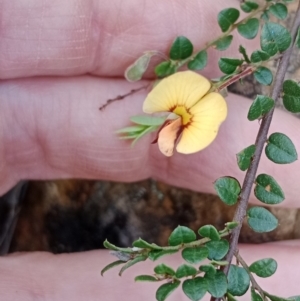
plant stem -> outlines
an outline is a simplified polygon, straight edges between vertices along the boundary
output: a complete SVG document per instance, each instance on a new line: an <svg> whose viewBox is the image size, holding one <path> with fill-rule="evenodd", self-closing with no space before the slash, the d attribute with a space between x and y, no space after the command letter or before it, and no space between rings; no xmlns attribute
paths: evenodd
<svg viewBox="0 0 300 301"><path fill-rule="evenodd" d="M233 256L237 250L238 240L242 226L242 223L245 216L253 183L254 183L256 174L264 145L267 140L268 131L272 120L274 108L263 117L255 143L256 149L253 159L245 176L240 197L240 201L233 220L239 223L239 224L232 232L230 239L230 248L225 260L229 263L223 270L227 276ZM276 103L280 95L284 79L288 66L293 47L291 45L284 53L279 63L277 72L274 81L270 95ZM300 1L299 3L291 31L292 41L295 41L300 23ZM215 300L213 297L211 300Z"/></svg>
<svg viewBox="0 0 300 301"><path fill-rule="evenodd" d="M248 266L241 256L240 256L238 252L234 252L236 253L234 254L239 263L240 263L247 272L250 278L251 283L253 288L259 292L263 299L264 301L265 299L264 292L260 286L258 284L252 274Z"/></svg>

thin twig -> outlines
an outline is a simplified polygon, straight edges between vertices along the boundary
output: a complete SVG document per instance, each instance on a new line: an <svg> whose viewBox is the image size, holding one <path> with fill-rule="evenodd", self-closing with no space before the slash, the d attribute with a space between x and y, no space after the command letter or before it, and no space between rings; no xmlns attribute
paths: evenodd
<svg viewBox="0 0 300 301"><path fill-rule="evenodd" d="M246 210L248 205L248 201L255 178L256 173L264 145L267 140L267 136L273 115L274 109L273 109L263 117L259 131L255 142L256 150L251 164L246 174L244 182L242 188L240 199L240 203L233 220L239 222L239 226L233 230L231 238L231 246L228 255L226 259L229 263L231 261L237 246L238 239L242 225L242 222L246 214ZM276 102L279 96L281 91L284 78L288 65L292 50L291 46L284 54L279 64L271 94L271 98L273 98ZM291 33L294 41L297 34L297 30L300 24L300 11L298 6L297 13ZM229 267L225 269L227 274Z"/></svg>
<svg viewBox="0 0 300 301"><path fill-rule="evenodd" d="M103 111L110 103L121 100L136 93L140 91L148 88L149 84L147 84L135 89L133 89L127 93L122 95L118 95L118 96L112 99L108 99L105 104L100 107L99 110Z"/></svg>
<svg viewBox="0 0 300 301"><path fill-rule="evenodd" d="M250 278L251 283L253 288L259 292L263 299L264 301L265 299L265 295L263 290L258 284L252 274L248 266L241 256L240 255L238 251L236 251L234 255L238 261L247 272Z"/></svg>
<svg viewBox="0 0 300 301"><path fill-rule="evenodd" d="M240 197L240 201L233 220L240 224L233 230L230 240L230 248L225 260L229 263L223 270L227 276L232 259L237 248L238 242L243 220L246 215L246 212L252 187L254 182L264 145L267 140L268 131L272 120L274 108L263 117L255 143L256 149L252 162L245 176ZM290 58L293 49L292 44L284 53L281 60L280 60L271 93L271 98L273 98L275 102L278 100L282 88L282 84L287 70ZM292 41L295 41L300 23L300 1L299 3L291 31ZM211 300L221 300L212 298Z"/></svg>

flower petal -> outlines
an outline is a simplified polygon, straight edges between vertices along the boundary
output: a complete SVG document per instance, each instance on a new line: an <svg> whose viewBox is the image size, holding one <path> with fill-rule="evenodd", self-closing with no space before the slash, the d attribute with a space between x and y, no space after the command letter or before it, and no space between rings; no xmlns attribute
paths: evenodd
<svg viewBox="0 0 300 301"><path fill-rule="evenodd" d="M169 124L168 124L161 129L158 135L158 140L157 142L160 150L164 155L169 157L173 155L174 147L177 140L180 134L182 125L181 122L181 118L177 118L177 119L169 121Z"/></svg>
<svg viewBox="0 0 300 301"><path fill-rule="evenodd" d="M152 90L148 95L145 100L143 106L143 111L146 113L163 112L170 111L176 107L181 105L186 107L188 109L192 107L196 103L207 93L211 85L209 81L204 77L194 72L190 71L184 71L182 72L178 72L160 81Z"/></svg>
<svg viewBox="0 0 300 301"><path fill-rule="evenodd" d="M219 126L225 119L227 115L227 106L225 101L223 97L218 93L213 92L208 94L202 99L196 105L190 109L190 113L193 115L191 124L183 130L181 138L176 148L178 152L186 154L193 153L201 150L208 146L215 138L218 132Z"/></svg>

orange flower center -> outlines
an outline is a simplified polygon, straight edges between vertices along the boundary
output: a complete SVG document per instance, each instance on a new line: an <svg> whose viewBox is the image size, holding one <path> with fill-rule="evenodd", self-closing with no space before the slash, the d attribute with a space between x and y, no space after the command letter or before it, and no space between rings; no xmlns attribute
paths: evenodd
<svg viewBox="0 0 300 301"><path fill-rule="evenodd" d="M181 117L183 127L189 124L191 122L192 116L186 108L185 106L178 106L174 108L176 109L171 110L173 111L172 112Z"/></svg>

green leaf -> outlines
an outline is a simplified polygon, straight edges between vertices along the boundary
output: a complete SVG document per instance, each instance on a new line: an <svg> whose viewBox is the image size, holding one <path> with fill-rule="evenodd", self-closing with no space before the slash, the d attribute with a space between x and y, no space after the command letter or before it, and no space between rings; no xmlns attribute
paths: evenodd
<svg viewBox="0 0 300 301"><path fill-rule="evenodd" d="M162 62L155 67L155 74L160 78L168 76L176 72L176 66L170 61L165 61L163 62Z"/></svg>
<svg viewBox="0 0 300 301"><path fill-rule="evenodd" d="M199 267L199 270L205 272L206 277L213 277L216 273L217 271L215 267L211 264L205 264L207 265L203 265Z"/></svg>
<svg viewBox="0 0 300 301"><path fill-rule="evenodd" d="M286 298L273 295L270 294L266 292L264 292L265 296L267 296L269 300L270 299L272 301L294 301L294 300L290 298Z"/></svg>
<svg viewBox="0 0 300 301"><path fill-rule="evenodd" d="M244 149L237 154L236 154L238 166L239 166L240 170L244 171L248 169L250 165L251 161L256 149L256 146L254 145L250 145L250 146Z"/></svg>
<svg viewBox="0 0 300 301"><path fill-rule="evenodd" d="M140 276L136 276L134 280L137 282L155 282L159 281L158 279L151 275L138 275Z"/></svg>
<svg viewBox="0 0 300 301"><path fill-rule="evenodd" d="M133 146L138 140L149 133L150 133L157 130L158 128L158 126L149 126L145 128L146 129L134 137L135 139L133 140L131 145Z"/></svg>
<svg viewBox="0 0 300 301"><path fill-rule="evenodd" d="M252 10L256 10L259 7L257 3L248 1L247 1L243 3L241 3L241 8L244 12L248 13L252 11Z"/></svg>
<svg viewBox="0 0 300 301"><path fill-rule="evenodd" d="M182 60L187 58L192 55L193 51L193 45L190 40L183 36L180 36L176 38L171 47L169 55L172 60Z"/></svg>
<svg viewBox="0 0 300 301"><path fill-rule="evenodd" d="M176 278L181 278L191 276L193 276L197 274L197 269L192 266L185 264L183 264L179 266L176 272Z"/></svg>
<svg viewBox="0 0 300 301"><path fill-rule="evenodd" d="M191 242L196 240L196 235L194 231L187 227L183 226L178 226L171 234L168 241L170 246L176 246L182 244Z"/></svg>
<svg viewBox="0 0 300 301"><path fill-rule="evenodd" d="M127 253L131 253L133 252L131 248L124 248L118 247L112 244L106 240L105 240L103 244L104 247L111 250L124 252Z"/></svg>
<svg viewBox="0 0 300 301"><path fill-rule="evenodd" d="M164 117L153 116L145 115L136 115L138 116L134 116L130 117L130 120L134 123L141 125L150 126L159 126L163 124L166 118Z"/></svg>
<svg viewBox="0 0 300 301"><path fill-rule="evenodd" d="M239 52L242 54L244 59L247 63L251 63L251 62L246 52L246 50L241 44L239 47Z"/></svg>
<svg viewBox="0 0 300 301"><path fill-rule="evenodd" d="M268 144L265 149L266 156L272 161L279 164L286 164L291 163L297 160L297 152L293 143L287 136L281 133L274 133L269 136L267 143L269 143Z"/></svg>
<svg viewBox="0 0 300 301"><path fill-rule="evenodd" d="M224 260L219 261L215 260L211 260L211 264L215 265L216 266L227 266L228 265L228 261Z"/></svg>
<svg viewBox="0 0 300 301"><path fill-rule="evenodd" d="M210 241L206 243L206 247L208 248L209 253L208 258L211 260L222 260L225 256L227 253L229 249L229 244L227 240L222 240L224 239L217 241Z"/></svg>
<svg viewBox="0 0 300 301"><path fill-rule="evenodd" d="M208 251L207 247L203 246L199 246L201 247L186 248L182 250L182 256L188 263L192 264L196 264L202 261L208 257Z"/></svg>
<svg viewBox="0 0 300 301"><path fill-rule="evenodd" d="M230 301L239 301L227 291L226 295L227 297L227 299L225 300Z"/></svg>
<svg viewBox="0 0 300 301"><path fill-rule="evenodd" d="M256 69L256 70L253 74L255 78L260 84L265 85L270 85L272 83L273 79L273 75L271 71L268 68L261 66Z"/></svg>
<svg viewBox="0 0 300 301"><path fill-rule="evenodd" d="M218 179L214 182L214 187L218 195L223 202L228 205L233 205L237 202L239 195L241 191L241 187L239 183L235 178L229 177L222 177Z"/></svg>
<svg viewBox="0 0 300 301"><path fill-rule="evenodd" d="M252 287L251 290L251 301L263 301L262 297L257 293L255 291Z"/></svg>
<svg viewBox="0 0 300 301"><path fill-rule="evenodd" d="M215 275L213 276L207 276L207 274L206 273L205 278L207 281L207 289L210 294L214 297L216 298L220 298L226 293L227 289L227 279L225 275L222 271L217 271Z"/></svg>
<svg viewBox="0 0 300 301"><path fill-rule="evenodd" d="M218 17L218 23L222 31L222 32L226 32L237 20L238 19L240 14L238 9L232 8L227 8L229 9L225 9L219 12Z"/></svg>
<svg viewBox="0 0 300 301"><path fill-rule="evenodd" d="M153 56L157 53L153 51L149 51L147 52L146 52L141 56L131 65L125 70L125 77L127 81L132 82L140 80L147 69L149 65L149 63L152 57Z"/></svg>
<svg viewBox="0 0 300 301"><path fill-rule="evenodd" d="M151 244L140 238L139 239L133 242L133 246L135 247L142 248L147 248L157 250L162 250L162 247L159 247L158 245L151 243L153 244Z"/></svg>
<svg viewBox="0 0 300 301"><path fill-rule="evenodd" d="M250 107L247 118L251 121L258 119L260 119L266 114L275 106L275 102L272 98L262 95L257 95L257 96Z"/></svg>
<svg viewBox="0 0 300 301"><path fill-rule="evenodd" d="M162 251L157 250L153 250L148 253L148 258L153 261L154 261L166 255L170 255L178 252L176 251L178 250L160 250Z"/></svg>
<svg viewBox="0 0 300 301"><path fill-rule="evenodd" d="M285 5L281 3L277 3L270 6L269 10L273 15L279 19L283 20L284 19L287 17L288 11L286 5Z"/></svg>
<svg viewBox="0 0 300 301"><path fill-rule="evenodd" d="M265 232L269 232L275 229L278 225L278 221L276 217L270 212L266 209L261 207L251 207L247 212L248 223L251 229L252 229L256 232L261 233Z"/></svg>
<svg viewBox="0 0 300 301"><path fill-rule="evenodd" d="M291 43L291 36L288 30L283 26L277 23L268 22L264 24L264 25L261 32L261 40L260 38L261 49L266 52L271 56L275 55L278 52L282 52L289 48L289 47Z"/></svg>
<svg viewBox="0 0 300 301"><path fill-rule="evenodd" d="M157 291L156 292L156 299L159 301L163 301L180 285L180 281L175 281L172 283L166 283L159 287Z"/></svg>
<svg viewBox="0 0 300 301"><path fill-rule="evenodd" d="M250 278L247 272L243 267L239 267L235 265L231 265L229 270L228 277L228 292L234 296L240 296L244 295L247 291L249 287L250 283Z"/></svg>
<svg viewBox="0 0 300 301"><path fill-rule="evenodd" d="M256 18L252 18L247 21L247 22L243 24L239 24L237 27L237 29L240 35L247 39L254 39L256 36L258 32L259 28L259 20Z"/></svg>
<svg viewBox="0 0 300 301"><path fill-rule="evenodd" d="M141 255L136 256L134 259L133 259L127 262L121 269L119 273L119 276L121 276L125 270L139 262L144 261L147 259L147 256Z"/></svg>
<svg viewBox="0 0 300 301"><path fill-rule="evenodd" d="M251 55L251 59L250 57L251 62L256 63L263 61L265 61L269 59L270 57L270 55L266 52L259 50L254 51Z"/></svg>
<svg viewBox="0 0 300 301"><path fill-rule="evenodd" d="M199 235L203 236L201 237L205 237L209 238L214 241L220 240L220 236L216 228L212 225L204 225L206 226L202 226L198 231Z"/></svg>
<svg viewBox="0 0 300 301"><path fill-rule="evenodd" d="M294 113L299 113L300 111L300 88L299 84L295 81L291 80L285 80L283 84L283 94L284 92L283 99L283 103L286 109L291 112Z"/></svg>
<svg viewBox="0 0 300 301"><path fill-rule="evenodd" d="M240 224L237 222L228 222L226 223L225 224L226 228L230 230L234 229Z"/></svg>
<svg viewBox="0 0 300 301"><path fill-rule="evenodd" d="M300 28L298 28L298 31L295 43L298 48L300 48Z"/></svg>
<svg viewBox="0 0 300 301"><path fill-rule="evenodd" d="M218 64L221 71L226 74L230 74L234 72L237 68L239 66L243 63L243 60L238 59L226 58L220 58Z"/></svg>
<svg viewBox="0 0 300 301"><path fill-rule="evenodd" d="M229 36L226 36L217 41L215 44L216 49L222 51L226 50L230 45L232 41L233 37L232 35L227 35Z"/></svg>
<svg viewBox="0 0 300 301"><path fill-rule="evenodd" d="M284 193L279 185L275 180L274 178L266 174L260 174L256 179L256 185L254 191L256 197L262 202L266 204L278 204L282 202L285 198L285 197Z"/></svg>
<svg viewBox="0 0 300 301"><path fill-rule="evenodd" d="M197 54L192 60L188 62L188 65L187 65L190 70L201 70L205 68L207 64L207 51L205 50L203 50L198 53Z"/></svg>
<svg viewBox="0 0 300 301"><path fill-rule="evenodd" d="M249 270L253 273L254 273L258 276L264 278L272 276L276 271L277 269L277 262L272 258L267 258L263 259L256 261L249 266Z"/></svg>
<svg viewBox="0 0 300 301"><path fill-rule="evenodd" d="M184 280L182 287L183 291L188 298L193 301L197 301L203 298L203 297L207 291L207 280L201 277L196 277L196 278Z"/></svg>
<svg viewBox="0 0 300 301"><path fill-rule="evenodd" d="M111 263L104 267L101 271L101 275L102 277L104 273L109 270L116 266L121 265L119 264L124 264L125 262L126 261L119 260L117 261L115 261Z"/></svg>
<svg viewBox="0 0 300 301"><path fill-rule="evenodd" d="M154 269L154 272L157 274L165 275L169 275L173 276L175 275L175 271L170 267L162 263L162 264L157 265Z"/></svg>
<svg viewBox="0 0 300 301"><path fill-rule="evenodd" d="M120 129L115 132L118 134L129 134L129 136L135 136L139 134L144 131L147 127L141 125L137 125L135 126L131 126Z"/></svg>

